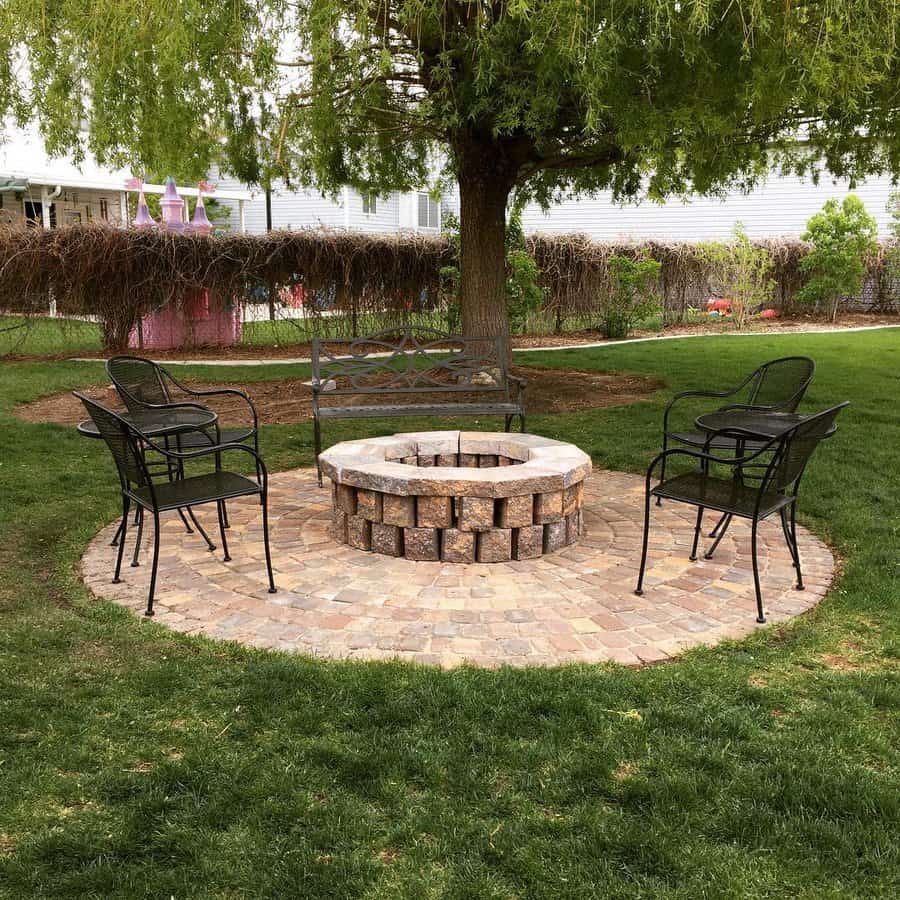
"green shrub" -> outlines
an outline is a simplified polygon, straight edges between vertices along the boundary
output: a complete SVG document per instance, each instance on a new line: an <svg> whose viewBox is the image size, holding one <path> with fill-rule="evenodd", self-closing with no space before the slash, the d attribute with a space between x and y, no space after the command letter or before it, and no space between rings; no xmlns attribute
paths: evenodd
<svg viewBox="0 0 900 900"><path fill-rule="evenodd" d="M545 296L545 290L539 283L540 271L537 263L528 250L521 220L521 208L515 207L511 213L506 232L506 262L507 276L506 280L507 312L512 332L523 330L526 326L529 316L542 307Z"/></svg>
<svg viewBox="0 0 900 900"><path fill-rule="evenodd" d="M602 294L600 302L600 326L604 336L608 338L625 338L631 332L636 322L661 310L661 297L658 287L661 264L645 255L634 257L613 255L608 258L608 289Z"/></svg>
<svg viewBox="0 0 900 900"><path fill-rule="evenodd" d="M775 282L771 275L773 265L771 256L766 248L752 243L741 223L736 223L731 241L725 242L711 242L703 245L702 255L709 268L709 279L714 289L731 302L732 321L737 328L743 327L748 316L756 308L770 306L774 298Z"/></svg>
<svg viewBox="0 0 900 900"><path fill-rule="evenodd" d="M850 194L839 205L836 199L829 199L821 211L812 216L802 237L811 244L809 252L800 262L801 271L808 275L809 279L797 294L798 298L816 306L829 308L832 321L836 319L841 303L861 290L865 274L867 257L877 252L877 225L859 198Z"/></svg>

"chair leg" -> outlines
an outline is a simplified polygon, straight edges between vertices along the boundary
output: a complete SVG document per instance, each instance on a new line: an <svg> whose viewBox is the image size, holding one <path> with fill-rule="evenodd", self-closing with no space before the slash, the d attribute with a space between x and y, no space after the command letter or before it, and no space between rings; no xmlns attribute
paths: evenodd
<svg viewBox="0 0 900 900"><path fill-rule="evenodd" d="M786 543L791 554L793 567L797 569L797 560L795 550L792 539L789 522L787 516L787 510L783 506L780 512L780 517L782 528Z"/></svg>
<svg viewBox="0 0 900 900"><path fill-rule="evenodd" d="M729 517L729 513L723 513L711 532L709 533L708 537L712 538L716 538L718 534L720 529Z"/></svg>
<svg viewBox="0 0 900 900"><path fill-rule="evenodd" d="M757 538L758 524L758 518L753 518L752 523L751 543L752 565L758 615L756 621L762 625L766 620L763 608L758 568Z"/></svg>
<svg viewBox="0 0 900 900"><path fill-rule="evenodd" d="M120 521L119 525L115 534L111 542L110 541L110 546L117 547L119 543L123 533L123 523Z"/></svg>
<svg viewBox="0 0 900 900"><path fill-rule="evenodd" d="M113 583L116 584L120 583L120 575L121 567L124 551L125 540L127 532L130 504L129 499L123 495L123 514L118 533L119 537L118 545L117 558L114 574Z"/></svg>
<svg viewBox="0 0 900 900"><path fill-rule="evenodd" d="M227 509L224 501L220 501L216 504L219 508L218 512L220 527L220 532L230 527L227 513ZM221 453L215 453L215 467L217 471L221 471ZM217 428L217 440L221 444L221 435ZM225 549L225 556L228 557L227 546ZM223 534L222 536L223 544L225 539Z"/></svg>
<svg viewBox="0 0 900 900"><path fill-rule="evenodd" d="M268 511L267 496L265 492L262 495L262 504L263 534L267 571L269 582L268 593L276 593L276 587L274 581L272 567L269 537L268 520Z"/></svg>
<svg viewBox="0 0 900 900"><path fill-rule="evenodd" d="M696 561L698 544L701 531L704 508L702 506L698 508L691 553L689 557L690 561Z"/></svg>
<svg viewBox="0 0 900 900"><path fill-rule="evenodd" d="M139 567L139 555L141 547L143 535L144 517L144 508L139 506L136 517L138 529L131 563L131 567Z"/></svg>
<svg viewBox="0 0 900 900"><path fill-rule="evenodd" d="M667 458L663 457L660 468L660 475L659 479L661 484L665 479ZM667 436L664 431L662 446L662 453L665 453L667 449ZM656 502L657 507L661 505L661 497L657 495Z"/></svg>
<svg viewBox="0 0 900 900"><path fill-rule="evenodd" d="M197 519L191 507L187 507L187 511L188 515L193 523L195 528L207 543L208 549L211 552L215 551L216 547Z"/></svg>
<svg viewBox="0 0 900 900"><path fill-rule="evenodd" d="M634 593L640 597L643 593L643 582L647 558L651 508L651 495L649 490L645 490L644 519L644 525L642 545L642 551L638 582Z"/></svg>
<svg viewBox="0 0 900 900"><path fill-rule="evenodd" d="M224 501L217 501L217 509L220 533L225 562L231 561L229 553L225 531L227 527L225 513L225 505Z"/></svg>
<svg viewBox="0 0 900 900"><path fill-rule="evenodd" d="M153 607L158 565L160 533L159 520L159 513L154 510L154 543L149 592L148 595L148 604L144 615L151 618L154 614Z"/></svg>
<svg viewBox="0 0 900 900"><path fill-rule="evenodd" d="M791 505L791 516L790 520L791 530L791 536L793 547L793 553L796 565L797 577L796 589L801 591L805 589L802 577L802 571L799 550L796 533L796 502Z"/></svg>
<svg viewBox="0 0 900 900"><path fill-rule="evenodd" d="M704 559L712 559L715 552L718 546L725 534L733 518L731 514L726 513L717 525L714 531L718 530L713 543L704 555Z"/></svg>
<svg viewBox="0 0 900 900"><path fill-rule="evenodd" d="M177 511L186 529L187 533L191 534L195 532L183 510L180 507Z"/></svg>

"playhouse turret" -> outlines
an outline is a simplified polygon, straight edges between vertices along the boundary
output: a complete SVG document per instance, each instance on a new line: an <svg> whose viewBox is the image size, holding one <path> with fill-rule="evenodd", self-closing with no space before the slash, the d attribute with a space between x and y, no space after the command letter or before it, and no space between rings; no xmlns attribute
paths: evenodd
<svg viewBox="0 0 900 900"><path fill-rule="evenodd" d="M174 180L170 175L166 180L165 191L160 202L162 213L162 226L168 230L175 231L184 231L184 201L178 194Z"/></svg>

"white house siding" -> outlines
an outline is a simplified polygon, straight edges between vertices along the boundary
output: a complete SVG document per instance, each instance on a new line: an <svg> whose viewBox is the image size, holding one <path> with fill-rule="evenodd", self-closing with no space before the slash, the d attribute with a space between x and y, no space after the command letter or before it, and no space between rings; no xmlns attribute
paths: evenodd
<svg viewBox="0 0 900 900"><path fill-rule="evenodd" d="M666 203L614 204L608 194L565 201L552 207L545 213L537 205L528 205L522 214L525 231L555 234L566 233L584 233L598 240L634 239L649 238L692 241L726 238L731 234L736 223L741 221L751 237L798 236L803 232L807 221L830 198L843 199L849 192L857 195L877 222L880 236L888 235L891 218L885 208L892 188L889 177L873 178L852 188L846 181L835 182L823 176L819 184L793 176L772 175L766 183L749 194L731 193L725 199L696 198L686 202L679 199L670 199Z"/></svg>
<svg viewBox="0 0 900 900"><path fill-rule="evenodd" d="M120 191L104 191L77 189L64 189L60 196L50 201L55 217L56 227L76 223L106 222L116 225L121 223ZM20 194L10 193L0 194L0 224L26 224L26 202L41 203L41 185L31 184L28 190ZM46 191L52 192L55 186L47 184Z"/></svg>
<svg viewBox="0 0 900 900"><path fill-rule="evenodd" d="M305 189L289 189L277 183L272 192L271 204L273 230L287 230L312 227L340 229L348 227L352 230L380 233L396 233L399 228L399 195L395 193L376 199L376 211L372 214L363 213L363 197L356 191L348 190L340 195L337 202L315 190ZM266 201L264 189L254 188L252 200L245 201L245 218L247 234L262 234L266 232ZM237 204L223 201L220 206L229 209L229 217L223 220L235 231L239 231L240 222ZM232 178L219 176L214 172L212 176L221 190L235 190L246 189L245 185ZM343 203L345 196L350 201L346 212Z"/></svg>

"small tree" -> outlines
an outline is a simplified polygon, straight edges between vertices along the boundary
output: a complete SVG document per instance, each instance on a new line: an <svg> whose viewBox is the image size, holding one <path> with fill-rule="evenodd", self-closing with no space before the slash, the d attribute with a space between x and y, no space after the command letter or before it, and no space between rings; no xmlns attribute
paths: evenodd
<svg viewBox="0 0 900 900"><path fill-rule="evenodd" d="M720 293L731 301L732 319L737 328L743 327L749 314L756 308L770 305L773 300L776 283L772 276L772 260L767 248L754 246L741 223L737 223L730 242L711 242L703 246L703 256L710 269L710 281Z"/></svg>
<svg viewBox="0 0 900 900"><path fill-rule="evenodd" d="M644 255L633 258L614 254L608 260L608 286L600 300L601 328L605 338L626 338L637 322L662 308L659 287L660 263Z"/></svg>
<svg viewBox="0 0 900 900"><path fill-rule="evenodd" d="M521 219L521 207L515 206L512 211L506 228L506 299L510 330L515 332L526 328L530 314L539 309L544 301L545 293L539 282L540 271L534 257L528 252Z"/></svg>
<svg viewBox="0 0 900 900"><path fill-rule="evenodd" d="M891 216L890 228L892 239L885 248L883 278L886 283L889 296L896 299L897 293L897 287L900 282L900 192L895 191L890 194L886 207Z"/></svg>
<svg viewBox="0 0 900 900"><path fill-rule="evenodd" d="M800 262L800 269L811 277L798 293L799 299L816 304L817 308L823 304L830 308L831 321L835 320L841 303L846 297L856 295L862 288L867 257L877 251L877 224L858 197L850 194L839 205L836 199L829 199L821 211L812 216L802 237L811 243L810 251Z"/></svg>

